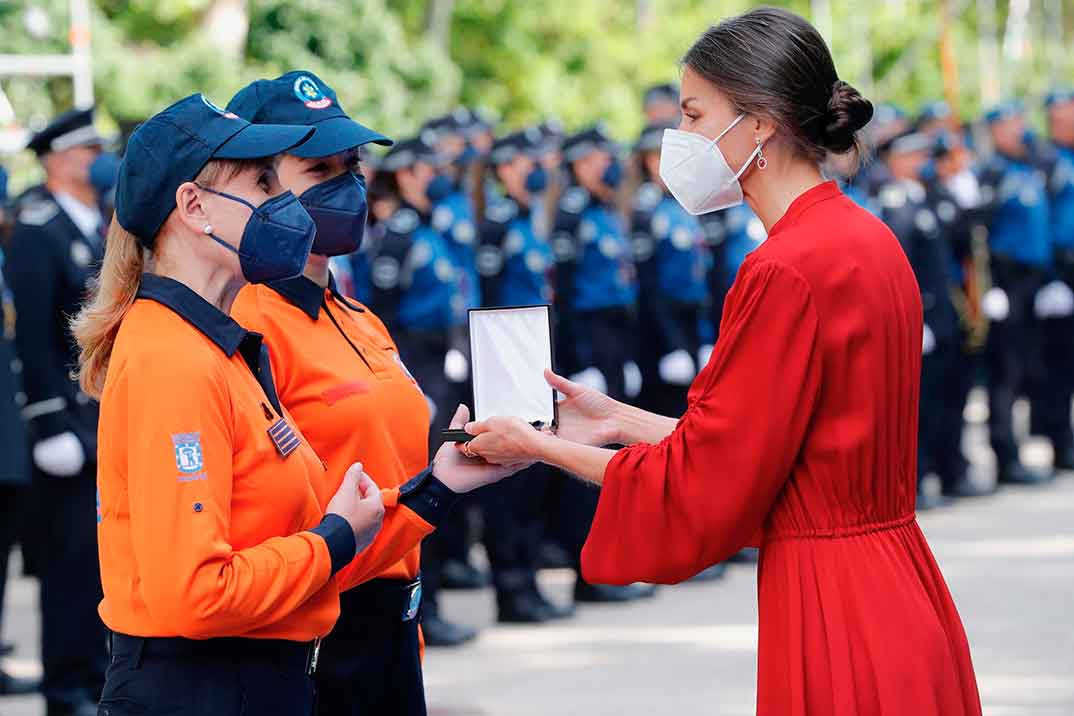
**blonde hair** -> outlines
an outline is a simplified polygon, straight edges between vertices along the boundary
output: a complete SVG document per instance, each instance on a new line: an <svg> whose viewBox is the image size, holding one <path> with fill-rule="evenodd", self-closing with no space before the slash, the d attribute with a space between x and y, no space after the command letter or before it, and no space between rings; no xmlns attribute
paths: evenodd
<svg viewBox="0 0 1074 716"><path fill-rule="evenodd" d="M105 254L99 275L91 283L89 298L70 323L71 331L80 349L77 368L74 373L84 392L98 400L103 390L109 364L117 334L124 318L136 299L141 286L142 276L151 259L151 252L143 247L136 236L126 231L114 217L107 233ZM211 160L202 169L194 181L205 186L214 186L219 182L229 180L248 168L263 166L265 159L248 160Z"/></svg>
<svg viewBox="0 0 1074 716"><path fill-rule="evenodd" d="M91 284L89 299L71 322L71 331L80 349L75 375L85 393L99 399L102 392L112 351L119 328L128 310L136 299L147 260L147 252L135 236L126 230L113 218L107 236L105 254L99 275Z"/></svg>

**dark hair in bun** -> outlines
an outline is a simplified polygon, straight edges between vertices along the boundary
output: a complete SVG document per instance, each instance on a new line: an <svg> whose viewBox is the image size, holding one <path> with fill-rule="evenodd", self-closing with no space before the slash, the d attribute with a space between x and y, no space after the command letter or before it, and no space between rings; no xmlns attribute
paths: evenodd
<svg viewBox="0 0 1074 716"><path fill-rule="evenodd" d="M800 16L779 8L761 7L725 20L706 31L687 52L683 60L685 65L713 84L729 97L739 111L773 119L802 155L821 163L828 152L843 153L859 146L858 133L872 118L873 105L848 83L839 80L828 46L814 27Z"/></svg>

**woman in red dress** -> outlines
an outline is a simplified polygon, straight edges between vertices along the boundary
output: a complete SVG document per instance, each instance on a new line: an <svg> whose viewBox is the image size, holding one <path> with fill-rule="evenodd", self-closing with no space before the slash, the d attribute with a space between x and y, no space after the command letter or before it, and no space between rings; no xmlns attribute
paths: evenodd
<svg viewBox="0 0 1074 716"><path fill-rule="evenodd" d="M871 104L838 78L829 51L812 25L785 10L758 9L715 25L684 56L681 130L667 130L662 153L661 177L688 210L700 214L746 200L768 229L769 239L746 259L726 302L718 346L691 388L687 412L677 421L628 407L550 374L549 381L565 395L558 435L536 431L516 418L496 418L467 426L477 437L463 449L496 464L540 459L602 486L599 506L583 555L584 578L596 583L679 582L751 544L760 545L758 711L761 716L962 716L982 713L964 627L915 517L917 421L923 312L918 285L897 240L885 225L844 196L818 169L827 152L847 153L872 114ZM619 443L630 446L616 452L596 446Z"/></svg>

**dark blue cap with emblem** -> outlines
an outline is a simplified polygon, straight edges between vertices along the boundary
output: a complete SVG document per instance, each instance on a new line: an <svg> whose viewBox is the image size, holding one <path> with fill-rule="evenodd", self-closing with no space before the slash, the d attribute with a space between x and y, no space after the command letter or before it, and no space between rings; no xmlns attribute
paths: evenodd
<svg viewBox="0 0 1074 716"><path fill-rule="evenodd" d="M991 124L1007 119L1024 115L1024 108L1021 102L1014 100L1009 100L998 104L987 110L984 116L986 123Z"/></svg>
<svg viewBox="0 0 1074 716"><path fill-rule="evenodd" d="M635 146L635 150L639 152L645 152L660 151L662 144L663 136L666 129L672 129L676 127L676 123L672 122L660 122L647 125L642 131Z"/></svg>
<svg viewBox="0 0 1074 716"><path fill-rule="evenodd" d="M227 110L251 122L262 124L303 125L316 127L316 133L310 140L293 149L290 153L303 158L328 156L369 143L392 146L391 139L351 119L340 105L335 91L312 72L298 69L271 80L258 80L241 89L228 103Z"/></svg>
<svg viewBox="0 0 1074 716"><path fill-rule="evenodd" d="M61 151L78 146L100 145L106 142L96 130L93 123L94 107L89 109L71 110L56 117L44 128L34 134L26 146L40 157L52 152Z"/></svg>
<svg viewBox="0 0 1074 716"><path fill-rule="evenodd" d="M669 102L678 105L679 99L679 89L675 84L669 83L664 83L651 86L645 90L643 98L643 103L646 107L659 102Z"/></svg>
<svg viewBox="0 0 1074 716"><path fill-rule="evenodd" d="M918 124L930 121L937 120L946 119L951 116L951 109L947 102L942 100L928 103L922 109L918 117Z"/></svg>
<svg viewBox="0 0 1074 716"><path fill-rule="evenodd" d="M253 124L214 105L201 94L194 94L175 103L140 125L130 137L119 175L116 191L116 217L121 226L139 239L144 246L152 248L156 235L176 205L175 192L183 183L194 180L210 160L236 160L266 157L287 151L309 139L316 130L307 126L294 126Z"/></svg>
<svg viewBox="0 0 1074 716"><path fill-rule="evenodd" d="M506 135L496 140L492 146L489 156L489 162L494 165L501 165L509 162L519 155L537 156L541 152L544 139L540 130L536 127L531 127L524 130Z"/></svg>
<svg viewBox="0 0 1074 716"><path fill-rule="evenodd" d="M562 147L563 158L568 162L578 161L594 151L604 151L615 155L618 150L616 143L611 139L602 126L596 125L564 139Z"/></svg>
<svg viewBox="0 0 1074 716"><path fill-rule="evenodd" d="M1046 109L1050 109L1055 106L1070 103L1074 103L1074 89L1056 89L1049 92L1044 99L1044 105Z"/></svg>
<svg viewBox="0 0 1074 716"><path fill-rule="evenodd" d="M425 131L415 137L399 141L390 149L380 162L378 169L387 172L394 172L411 166L420 161L438 167L446 163L446 157L438 153L435 147L435 138L431 132Z"/></svg>

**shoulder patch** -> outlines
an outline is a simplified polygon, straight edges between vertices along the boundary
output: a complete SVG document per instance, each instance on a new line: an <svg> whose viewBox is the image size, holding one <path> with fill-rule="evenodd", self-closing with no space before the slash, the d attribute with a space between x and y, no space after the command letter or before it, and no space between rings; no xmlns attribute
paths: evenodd
<svg viewBox="0 0 1074 716"><path fill-rule="evenodd" d="M658 212L653 214L651 224L651 228L654 238L658 239L662 239L666 237L670 230L670 220L666 212Z"/></svg>
<svg viewBox="0 0 1074 716"><path fill-rule="evenodd" d="M380 256L373 261L371 266L370 277L374 286L382 290L387 290L395 288L399 284L400 270L400 264L394 257L388 256Z"/></svg>
<svg viewBox="0 0 1074 716"><path fill-rule="evenodd" d="M476 237L476 230L472 222L468 220L462 220L455 223L454 227L451 232L452 238L458 243L466 245L472 244Z"/></svg>
<svg viewBox="0 0 1074 716"><path fill-rule="evenodd" d="M440 232L443 232L450 228L455 219L454 213L449 206L441 205L434 210L432 216L432 224L433 228Z"/></svg>
<svg viewBox="0 0 1074 716"><path fill-rule="evenodd" d="M19 223L31 226L42 226L52 220L59 212L59 207L55 202L50 199L45 199L25 204L20 210L18 216Z"/></svg>
<svg viewBox="0 0 1074 716"><path fill-rule="evenodd" d="M509 257L518 254L523 250L525 242L525 238L521 231L517 229L512 229L507 234L504 243L503 248L505 255Z"/></svg>
<svg viewBox="0 0 1074 716"><path fill-rule="evenodd" d="M513 200L505 199L489 205L486 210L486 218L492 222L502 224L506 223L515 217L519 211L517 205Z"/></svg>
<svg viewBox="0 0 1074 716"><path fill-rule="evenodd" d="M663 197L663 191L655 183L647 182L639 186L635 198L635 208L642 211L651 211L658 206Z"/></svg>
<svg viewBox="0 0 1074 716"><path fill-rule="evenodd" d="M578 236L582 243L591 243L597 236L598 232L598 228L595 222L589 219L581 221L578 228Z"/></svg>
<svg viewBox="0 0 1074 716"><path fill-rule="evenodd" d="M561 263L571 261L575 258L577 250L574 239L569 233L563 232L558 232L551 237L551 245L556 261Z"/></svg>
<svg viewBox="0 0 1074 716"><path fill-rule="evenodd" d="M480 275L487 278L498 275L501 271L504 263L503 252L496 246L485 244L480 247L476 254L476 265Z"/></svg>
<svg viewBox="0 0 1074 716"><path fill-rule="evenodd" d="M583 211L589 200L589 194L583 187L573 186L566 190L560 200L559 204L559 208L567 213L578 214Z"/></svg>
<svg viewBox="0 0 1074 716"><path fill-rule="evenodd" d="M943 200L939 201L936 208L936 212L939 218L945 223L951 223L957 216L957 208L953 202L944 198Z"/></svg>
<svg viewBox="0 0 1074 716"><path fill-rule="evenodd" d="M905 189L901 186L897 184L888 184L883 187L880 192L879 198L881 206L886 209L897 209L903 207L907 202L908 198Z"/></svg>
<svg viewBox="0 0 1074 716"><path fill-rule="evenodd" d="M420 218L415 210L408 208L403 208L396 211L389 219L386 227L391 231L398 234L408 234L414 231L420 223Z"/></svg>
<svg viewBox="0 0 1074 716"><path fill-rule="evenodd" d="M671 232L671 243L674 248L679 251L688 251L695 246L694 235L688 226L684 225L679 225Z"/></svg>
<svg viewBox="0 0 1074 716"><path fill-rule="evenodd" d="M931 234L937 229L937 221L935 216L931 210L922 208L915 215L915 224L919 231L925 234Z"/></svg>
<svg viewBox="0 0 1074 716"><path fill-rule="evenodd" d="M632 238L632 248L636 262L643 263L649 260L654 255L654 241L650 236L644 233L635 233Z"/></svg>

